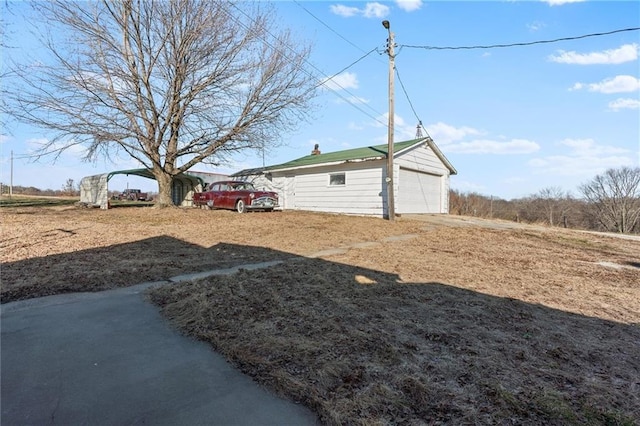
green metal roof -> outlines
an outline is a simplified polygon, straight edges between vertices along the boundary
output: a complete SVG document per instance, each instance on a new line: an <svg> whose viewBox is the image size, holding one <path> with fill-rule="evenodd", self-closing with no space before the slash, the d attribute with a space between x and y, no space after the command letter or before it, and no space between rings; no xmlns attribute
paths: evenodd
<svg viewBox="0 0 640 426"><path fill-rule="evenodd" d="M110 180L112 176L117 174L132 175L143 177L150 179L155 180L155 177L152 173L150 169L143 168L141 169L134 169L115 171L111 172L107 174L107 180ZM174 179L183 180L188 180L197 182L204 186L204 181L200 177L192 175L185 173L181 173L173 177Z"/></svg>
<svg viewBox="0 0 640 426"><path fill-rule="evenodd" d="M373 146L352 149L328 153L314 155L312 154L281 164L267 167L262 170L266 171L294 168L324 164L345 162L361 160L386 158L388 151L388 144ZM426 142L424 138L395 143L393 150L396 153L422 142Z"/></svg>

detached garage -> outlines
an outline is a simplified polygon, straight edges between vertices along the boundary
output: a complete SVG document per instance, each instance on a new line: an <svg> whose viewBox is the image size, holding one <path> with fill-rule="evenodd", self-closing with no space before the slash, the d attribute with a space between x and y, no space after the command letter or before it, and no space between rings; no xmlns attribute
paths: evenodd
<svg viewBox="0 0 640 426"><path fill-rule="evenodd" d="M398 213L445 213L449 210L442 212L445 201L442 196L442 176L435 175L403 168L399 168L398 193L397 195L398 201L396 209Z"/></svg>
<svg viewBox="0 0 640 426"><path fill-rule="evenodd" d="M322 154L317 148L309 155L283 164L257 169L246 170L233 174L233 178L251 181L257 187L279 192L281 208L288 209L382 216L387 216L386 164L387 144ZM397 213L448 213L450 175L458 173L429 137L394 144L394 178L395 208Z"/></svg>

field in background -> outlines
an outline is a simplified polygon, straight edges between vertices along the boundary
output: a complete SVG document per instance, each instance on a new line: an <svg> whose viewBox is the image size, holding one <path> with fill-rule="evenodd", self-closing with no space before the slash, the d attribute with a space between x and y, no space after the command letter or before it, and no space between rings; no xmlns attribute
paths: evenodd
<svg viewBox="0 0 640 426"><path fill-rule="evenodd" d="M33 207L37 206L44 207L73 205L79 201L78 197L43 196L35 196L15 194L13 195L4 195L0 196L0 207Z"/></svg>
<svg viewBox="0 0 640 426"><path fill-rule="evenodd" d="M452 424L633 424L640 415L640 242L578 232L439 216L415 220L404 217L393 223L380 219L294 212L237 214L233 212L190 209L119 208L106 211L61 206L2 208L3 232L0 240L2 267L2 302L71 291L91 291L163 279L183 273L271 260L283 260L281 264L261 271L248 271L157 289L149 296L180 329L209 343L243 371L278 392L313 408L325 424L447 423Z"/></svg>

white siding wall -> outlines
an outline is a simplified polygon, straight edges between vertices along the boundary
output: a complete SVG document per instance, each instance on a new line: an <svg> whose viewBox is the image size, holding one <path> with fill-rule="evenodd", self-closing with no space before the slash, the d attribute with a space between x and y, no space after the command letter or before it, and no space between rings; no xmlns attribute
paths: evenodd
<svg viewBox="0 0 640 426"><path fill-rule="evenodd" d="M400 213L448 213L450 171L426 144L422 144L418 147L412 148L394 159L394 164L403 170L403 174L411 172L417 173L413 177L412 181L424 184L429 181L431 187L424 189L424 194L408 194L401 192L407 189L415 191L414 185L403 185L402 176L397 168L395 176L397 184L396 203L396 211ZM420 210L415 202L423 198L424 204ZM437 196L439 202L434 202Z"/></svg>
<svg viewBox="0 0 640 426"><path fill-rule="evenodd" d="M245 180L252 183L257 190L261 190L274 191L279 192L279 188L277 188L277 183L263 174L258 175L242 176L243 177L234 178L240 180Z"/></svg>
<svg viewBox="0 0 640 426"><path fill-rule="evenodd" d="M295 176L294 203L285 202L285 207L301 210L330 212L365 215L382 215L383 210L384 178L382 169L383 161L371 161L359 163L348 163L332 167L327 166L295 170ZM346 184L343 186L329 186L329 174L345 172ZM279 187L284 188L285 175L289 177L293 176L293 172L274 172L273 181ZM287 194L278 191L281 197L285 198Z"/></svg>
<svg viewBox="0 0 640 426"><path fill-rule="evenodd" d="M394 165L396 164L403 168L411 169L422 172L437 175L449 175L449 171L446 167L429 147L425 144L421 144L420 146L410 149L394 159Z"/></svg>
<svg viewBox="0 0 640 426"><path fill-rule="evenodd" d="M449 212L449 202L450 180L450 174L441 177L442 181L442 209L441 213L448 214Z"/></svg>
<svg viewBox="0 0 640 426"><path fill-rule="evenodd" d="M266 175L261 174L241 178L253 182L256 188L276 191L279 195L280 208L288 209L382 216L386 214L387 203L386 175L386 160L379 160L354 163L347 163L334 166L323 166L285 171L275 171ZM429 189L431 200L429 204L436 207L421 212L438 213L448 213L449 171L446 167L427 145L423 144L419 147L411 149L394 159L394 188L396 213L407 213L416 207L406 209L403 202L407 195L399 192L403 190L400 171L401 167L404 173L409 172L433 175L427 179L434 187ZM346 184L342 186L329 186L329 174L344 172L346 177ZM419 193L415 197L424 198Z"/></svg>
<svg viewBox="0 0 640 426"><path fill-rule="evenodd" d="M266 175L261 173L256 175L247 175L235 177L235 179L251 182L257 190L273 191L278 193L279 199L279 208L282 209L286 207L286 203L285 190L285 181L283 177L278 177L268 174Z"/></svg>

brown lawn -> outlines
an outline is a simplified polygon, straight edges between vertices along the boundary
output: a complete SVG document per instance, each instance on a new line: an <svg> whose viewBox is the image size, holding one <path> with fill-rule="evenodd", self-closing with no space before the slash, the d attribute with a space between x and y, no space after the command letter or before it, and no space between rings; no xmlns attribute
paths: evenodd
<svg viewBox="0 0 640 426"><path fill-rule="evenodd" d="M183 331L208 342L241 369L275 391L312 408L324 424L634 424L640 419L640 242L578 232L485 222L479 226L439 217L421 221L402 218L393 224L380 219L294 212L237 214L231 212L170 209L124 208L101 211L62 207L2 209L2 302L62 292L94 290L164 279L183 273L268 260L285 260L271 268L162 287L151 292L149 297ZM315 257L320 251L342 246L343 252ZM396 240L388 237L410 235Z"/></svg>

